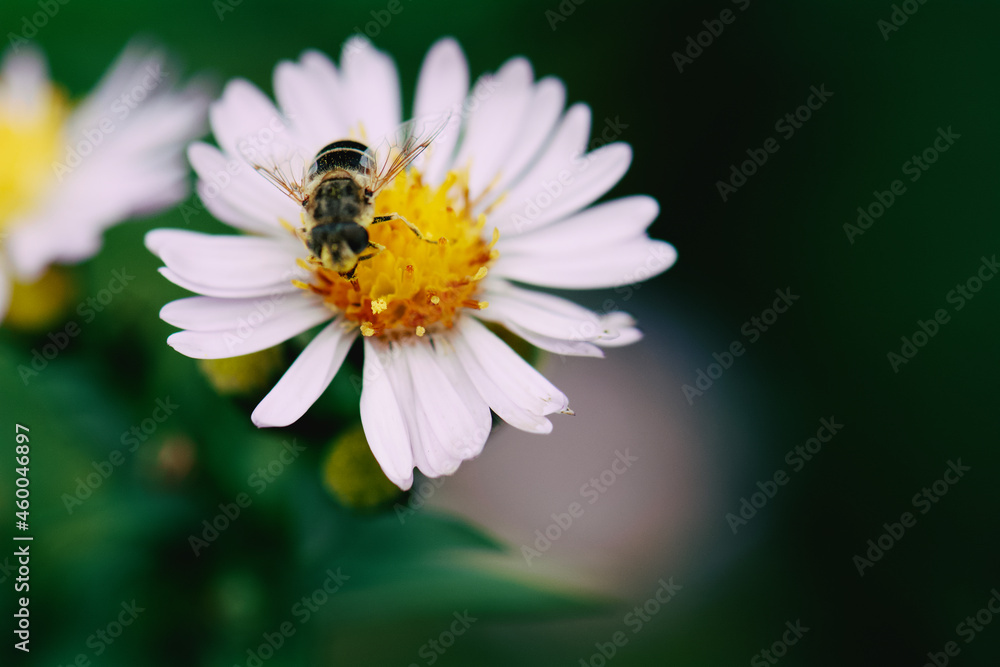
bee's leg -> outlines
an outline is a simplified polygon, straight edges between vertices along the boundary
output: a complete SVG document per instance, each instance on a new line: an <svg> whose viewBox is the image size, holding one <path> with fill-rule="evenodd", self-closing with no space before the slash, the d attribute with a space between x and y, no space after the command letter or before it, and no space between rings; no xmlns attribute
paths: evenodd
<svg viewBox="0 0 1000 667"><path fill-rule="evenodd" d="M362 254L357 257L355 266L347 272L341 272L340 275L353 283L356 291L360 288L354 278L354 275L357 268L357 263L371 259L385 249L385 246L373 242L369 242L368 247L368 252Z"/></svg>
<svg viewBox="0 0 1000 667"><path fill-rule="evenodd" d="M303 243L307 243L309 238L308 233L309 230L305 226L299 227L295 227L283 220L280 220L281 225L287 230L294 235Z"/></svg>
<svg viewBox="0 0 1000 667"><path fill-rule="evenodd" d="M436 241L425 237L419 229L405 218L397 213L393 213L385 216L375 216L372 223L373 224L390 221L396 219L400 220L409 227L410 230L420 239L430 243L436 243Z"/></svg>
<svg viewBox="0 0 1000 667"><path fill-rule="evenodd" d="M368 242L368 251L356 257L358 262L370 259L374 257L386 248L385 246L372 242Z"/></svg>
<svg viewBox="0 0 1000 667"><path fill-rule="evenodd" d="M353 288L355 292L360 292L360 286L358 281L355 277L355 273L357 268L357 264L348 271L340 273L340 276L347 280L351 283ZM359 257L359 263L361 260Z"/></svg>

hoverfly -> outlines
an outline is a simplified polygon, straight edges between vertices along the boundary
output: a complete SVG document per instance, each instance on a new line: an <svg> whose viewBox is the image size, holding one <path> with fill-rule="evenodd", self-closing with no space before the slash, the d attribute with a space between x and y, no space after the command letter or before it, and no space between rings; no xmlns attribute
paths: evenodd
<svg viewBox="0 0 1000 667"><path fill-rule="evenodd" d="M403 221L419 238L424 238L418 229L398 213L375 216L375 200L379 193L416 159L447 126L451 118L450 114L441 119L429 122L425 119L415 119L406 123L373 148L355 140L343 139L332 142L318 151L307 170L297 179L289 162L280 165L272 160L266 164L247 158L254 169L303 208L303 227L297 231L315 261L349 279L353 277L357 264L378 254L384 247L369 240L368 227L395 219Z"/></svg>

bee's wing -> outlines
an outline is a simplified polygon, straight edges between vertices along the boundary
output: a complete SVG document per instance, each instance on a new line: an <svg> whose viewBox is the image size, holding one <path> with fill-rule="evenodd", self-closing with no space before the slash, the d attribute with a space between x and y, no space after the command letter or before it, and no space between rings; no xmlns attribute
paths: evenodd
<svg viewBox="0 0 1000 667"><path fill-rule="evenodd" d="M362 165L369 177L369 189L376 194L412 163L450 123L454 114L447 113L428 117L415 118L405 123L378 143L368 149L362 159Z"/></svg>
<svg viewBox="0 0 1000 667"><path fill-rule="evenodd" d="M244 142L239 142L238 145L244 159L263 177L289 197L301 205L306 199L303 187L305 179L305 161L300 150L287 146L271 145L266 151L250 146Z"/></svg>

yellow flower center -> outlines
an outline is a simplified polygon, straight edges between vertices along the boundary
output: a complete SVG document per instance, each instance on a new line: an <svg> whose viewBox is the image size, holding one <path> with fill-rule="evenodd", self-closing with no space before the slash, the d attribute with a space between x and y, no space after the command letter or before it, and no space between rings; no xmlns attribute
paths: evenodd
<svg viewBox="0 0 1000 667"><path fill-rule="evenodd" d="M50 184L53 172L52 166L63 146L62 135L63 124L68 114L68 107L64 95L50 87L42 93L42 103L36 108L31 108L19 100L0 100L0 208L0 232L4 232L14 218L32 207Z"/></svg>
<svg viewBox="0 0 1000 667"><path fill-rule="evenodd" d="M58 266L52 266L34 283L23 283L15 278L12 286L11 299L7 313L3 320L3 325L26 331L43 331L56 325L65 318L67 311L76 295L75 285L72 276Z"/></svg>
<svg viewBox="0 0 1000 667"><path fill-rule="evenodd" d="M478 284L487 274L488 266L498 254L493 249L497 234L489 244L481 238L487 216L471 219L469 197L457 198L452 194L456 184L465 181L458 173L451 172L440 186L423 185L419 171L410 168L379 194L375 203L375 216L396 214L404 218L420 231L420 237L403 221L397 219L370 225L368 229L370 242L384 246L382 251L358 263L352 280L318 264L305 265L315 274L312 284L298 285L319 294L330 307L358 325L364 336L411 334L422 336L433 325L450 328L460 308L483 309L489 304L477 299Z"/></svg>

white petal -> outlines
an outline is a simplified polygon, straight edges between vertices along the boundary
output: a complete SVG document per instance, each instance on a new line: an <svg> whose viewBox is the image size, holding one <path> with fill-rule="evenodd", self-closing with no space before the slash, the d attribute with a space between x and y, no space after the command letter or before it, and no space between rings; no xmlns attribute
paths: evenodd
<svg viewBox="0 0 1000 667"><path fill-rule="evenodd" d="M452 472L461 463L438 457L436 449L426 448L421 441L421 432L416 420L417 410L415 402L416 396L412 381L407 357L404 351L407 346L399 343L380 345L376 348L381 351L380 361L392 387L409 438L408 445L412 458L412 465L423 471L432 471L431 475L435 477Z"/></svg>
<svg viewBox="0 0 1000 667"><path fill-rule="evenodd" d="M388 55L374 47L369 40L354 36L345 43L340 62L346 97L350 101L352 113L346 117L348 127L356 131L358 124L363 127L365 136L363 140L370 145L376 145L380 139L388 135L401 124L400 88L396 66Z"/></svg>
<svg viewBox="0 0 1000 667"><path fill-rule="evenodd" d="M234 299L200 296L183 298L168 303L161 308L159 315L162 320L178 328L199 331L215 331L236 330L241 324L252 326L263 319L280 318L303 308L319 305L318 296L299 290L293 293L279 293L263 297L244 299Z"/></svg>
<svg viewBox="0 0 1000 667"><path fill-rule="evenodd" d="M0 105L8 109L28 115L35 115L49 103L47 98L49 74L45 58L41 51L29 45L16 52L12 49L7 51L0 66Z"/></svg>
<svg viewBox="0 0 1000 667"><path fill-rule="evenodd" d="M564 410L568 407L568 398L542 375L482 324L470 317L460 319L456 327L458 335L452 339L464 360L471 355L478 363L484 373L512 400L523 409L541 416Z"/></svg>
<svg viewBox="0 0 1000 667"><path fill-rule="evenodd" d="M589 107L584 104L575 104L565 113L548 144L530 169L518 179L506 193L504 200L491 214L491 223L505 220L514 212L522 211L529 202L527 198L535 192L543 180L555 177L558 183L559 172L573 169L574 164L579 164L577 158L584 153L590 129L591 115ZM473 212L477 214L489 204L487 199Z"/></svg>
<svg viewBox="0 0 1000 667"><path fill-rule="evenodd" d="M333 141L350 137L353 132L358 132L358 122L344 77L326 54L316 50L307 50L302 53L298 63L301 78L312 92L300 91L293 94L299 98L291 104L298 106L290 119L298 134L303 140L303 146L317 148L311 153L307 150L307 157L311 160L319 149ZM322 97L322 106L316 109L300 109L314 95ZM318 114L324 118L318 122L311 120Z"/></svg>
<svg viewBox="0 0 1000 667"><path fill-rule="evenodd" d="M5 241L10 267L22 281L31 282L41 277L46 267L57 260L67 263L81 260L94 254L100 246L100 236L94 232L86 233L85 231L98 223L87 211L80 211L83 218L81 227L60 237L53 225L48 224L48 218L33 217L23 220L11 231Z"/></svg>
<svg viewBox="0 0 1000 667"><path fill-rule="evenodd" d="M169 75L160 71L161 63L157 61L140 70L134 87L124 90L129 95L145 94L142 104L131 110L119 100L112 101L111 106L94 109L89 117L84 109L76 109L68 122L66 138L66 162L70 164L71 149L97 144L83 159L76 171L90 171L119 170L127 178L131 167L122 167L122 162L134 160L143 168L155 170L163 166L182 165L183 145L189 141L204 134L206 129L206 111L211 97L205 85L196 81L179 90L172 90L169 80ZM94 134L98 126L112 129ZM185 167L183 177L187 176Z"/></svg>
<svg viewBox="0 0 1000 667"><path fill-rule="evenodd" d="M299 61L303 68L308 72L309 76L315 79L319 85L329 88L334 88L339 90L340 85L339 80L339 75L336 67L330 58L324 53L318 50L312 49L308 49L302 53Z"/></svg>
<svg viewBox="0 0 1000 667"><path fill-rule="evenodd" d="M378 356L382 346L364 339L364 358L363 385L360 400L360 412L365 434L373 454L387 477L403 490L409 489L413 480L413 458L408 430L395 393L404 389L391 385L389 376Z"/></svg>
<svg viewBox="0 0 1000 667"><path fill-rule="evenodd" d="M502 234L521 234L567 216L587 206L604 194L622 178L629 168L632 157L631 147L623 143L614 142L547 173L534 171L519 183L515 191L490 216L491 222L499 228Z"/></svg>
<svg viewBox="0 0 1000 667"><path fill-rule="evenodd" d="M552 77L548 77L539 81L534 88L531 101L524 114L516 141L512 142L510 153L504 160L500 170L500 177L493 190L499 195L513 182L517 180L540 152L552 133L561 114L565 103L565 87L561 81Z"/></svg>
<svg viewBox="0 0 1000 667"><path fill-rule="evenodd" d="M430 469L420 469L430 477L453 473L461 462L479 454L490 432L489 412L474 414L469 407L487 408L485 402L469 404L459 394L458 390L446 374L431 348L429 341L418 340L404 346L403 357L408 366L413 392L414 419L419 436L413 443L414 448L420 447L431 465Z"/></svg>
<svg viewBox="0 0 1000 667"><path fill-rule="evenodd" d="M275 386L256 407L251 416L253 423L259 427L277 427L286 426L298 420L327 388L341 366L357 334L357 329L346 330L342 319L338 318L325 327L304 349Z"/></svg>
<svg viewBox="0 0 1000 667"><path fill-rule="evenodd" d="M105 182L90 178L82 178L83 183L95 188L89 193L71 192L67 190L54 193L47 203L30 216L15 222L6 243L10 262L22 280L30 281L38 278L47 266L55 262L72 263L91 257L101 247L103 229L131 215L129 203L123 201L119 193L108 192ZM185 187L177 188L161 182L159 194L179 198L183 196Z"/></svg>
<svg viewBox="0 0 1000 667"><path fill-rule="evenodd" d="M80 134L83 130L92 128L98 125L102 116L106 116L113 103L118 109L122 103L120 97L141 83L142 78L151 73L164 78L166 74L163 70L165 56L163 52L148 45L135 41L125 47L84 100L75 108L69 124L69 133L75 136Z"/></svg>
<svg viewBox="0 0 1000 667"><path fill-rule="evenodd" d="M389 379L405 426L411 455L413 459L413 465L422 470L438 470L444 463L436 459L432 463L420 441L420 428L417 423L416 393L413 387L408 360L405 350L407 345L396 343L382 345L373 343L372 348L379 350L381 367ZM446 473L442 467L442 472L434 473L435 477ZM449 469L452 464L446 462Z"/></svg>
<svg viewBox="0 0 1000 667"><path fill-rule="evenodd" d="M96 151L74 169L64 166L60 166L59 185L52 190L43 210L44 215L65 228L77 228L87 217L104 223L99 227L94 223L88 223L88 230L103 229L125 217L153 212L188 195L188 171L183 156L182 143L195 137L176 134L169 142L147 145L144 151L131 150L128 129L146 127L153 135L167 128L155 127L155 123L146 124L137 121L104 141ZM70 216L59 215L60 209L70 208ZM187 112L178 106L175 110L180 116Z"/></svg>
<svg viewBox="0 0 1000 667"><path fill-rule="evenodd" d="M493 282L483 297L489 302L489 307L478 313L477 317L506 324L513 324L546 337L570 341L591 341L601 337L604 331L598 316L585 308L569 301L549 294L523 289L504 283Z"/></svg>
<svg viewBox="0 0 1000 667"><path fill-rule="evenodd" d="M226 85L222 97L209 108L212 129L218 143L231 157L243 156L251 150L267 154L269 148L277 144L286 145L296 140L284 118L269 99L255 85L244 79L233 79Z"/></svg>
<svg viewBox="0 0 1000 667"><path fill-rule="evenodd" d="M350 131L350 102L342 75L338 72L337 68L327 55L317 50L307 50L301 54L299 62L314 86L327 92L333 104L329 112L337 117L345 130Z"/></svg>
<svg viewBox="0 0 1000 667"><path fill-rule="evenodd" d="M514 58L504 64L490 82L494 87L493 92L480 101L469 117L467 131L455 163L460 168L468 164L470 168L469 181L470 196L474 200L496 176L504 159L518 139L521 121L531 100L533 75L530 63L525 58Z"/></svg>
<svg viewBox="0 0 1000 667"><path fill-rule="evenodd" d="M225 290L253 290L261 288L284 286L295 280L306 280L309 273L297 266L296 260L300 253L295 243L260 237L203 234L187 230L157 229L146 234L146 246L164 261L171 273L190 283Z"/></svg>
<svg viewBox="0 0 1000 667"><path fill-rule="evenodd" d="M618 330L618 335L612 338L601 339L597 340L594 344L604 347L622 347L633 344L641 340L643 336L642 331L635 327L626 328Z"/></svg>
<svg viewBox="0 0 1000 667"><path fill-rule="evenodd" d="M121 165L126 160L137 159L159 164L173 164L182 150L182 144L204 133L210 92L204 82L195 82L179 90L175 89L174 67L160 50L134 43L126 47L91 93L75 107L65 126L66 154L80 145L88 146L86 154L81 147L82 162L74 171L100 171L107 181L115 182L122 190L121 176L127 177L132 171L132 165ZM134 205L142 210L141 200ZM108 152L115 155L103 159Z"/></svg>
<svg viewBox="0 0 1000 667"><path fill-rule="evenodd" d="M282 313L281 317L271 316L261 318L253 324L248 321L231 329L212 331L180 331L168 337L167 342L177 351L189 357L203 359L219 359L245 355L272 347L332 318L334 313L320 305L299 300L299 308Z"/></svg>
<svg viewBox="0 0 1000 667"><path fill-rule="evenodd" d="M431 116L449 110L460 114L462 103L469 88L469 73L466 59L458 43L449 37L440 40L433 45L425 58L419 75L414 105L414 117L419 118ZM431 146L414 164L420 168L425 183L436 185L442 181L451 162L461 128L461 115L433 141Z"/></svg>
<svg viewBox="0 0 1000 667"><path fill-rule="evenodd" d="M168 280L178 286L200 295L230 299L268 298L276 294L294 293L301 290L290 281L261 286L226 288L203 284L189 280L165 267L161 267L158 272Z"/></svg>
<svg viewBox="0 0 1000 667"><path fill-rule="evenodd" d="M659 213L659 206L655 199L647 196L630 196L598 204L567 218L521 235L509 236L501 235L497 248L502 256L509 253L535 254L539 248L558 247L568 252L586 252L606 249L620 242L631 241L641 236Z"/></svg>
<svg viewBox="0 0 1000 667"><path fill-rule="evenodd" d="M542 434L551 432L553 427L551 422L543 416L525 407L526 402L524 393L517 387L511 387L509 383L503 383L486 372L469 346L459 334L453 337L453 345L462 364L476 389L493 411L505 422L521 430L534 433Z"/></svg>
<svg viewBox="0 0 1000 667"><path fill-rule="evenodd" d="M552 353L567 356L578 356L602 358L605 354L598 346L591 342L576 340L569 340L542 335L522 326L512 323L503 324L513 333L534 346Z"/></svg>
<svg viewBox="0 0 1000 667"><path fill-rule="evenodd" d="M676 261L677 253L671 244L662 241L643 238L625 244L606 248L602 251L577 254L563 252L559 249L540 248L533 254L501 255L492 269L492 275L546 287L570 289L589 289L613 287L645 281L663 272Z"/></svg>
<svg viewBox="0 0 1000 667"><path fill-rule="evenodd" d="M299 224L301 207L253 169L242 157L224 154L216 148L197 141L188 148L188 157L192 166L200 178L198 190L203 202L216 217L238 228L254 232L270 234L287 234L278 221L283 219L293 224Z"/></svg>
<svg viewBox="0 0 1000 667"><path fill-rule="evenodd" d="M602 321L606 327L613 329L622 329L636 326L636 319L627 313L620 311L612 311L602 317Z"/></svg>
<svg viewBox="0 0 1000 667"><path fill-rule="evenodd" d="M8 245L12 262L27 280L36 277L52 262L72 263L90 257L100 246L104 230L122 220L156 211L183 199L188 193L188 171L183 159L183 144L203 132L207 97L196 84L174 92L161 71L162 56L155 53L146 57L129 47L92 95L74 110L66 125L64 155L58 156L54 169L57 183L30 214L10 225L14 229ZM142 104L130 110L117 98L138 88L148 92Z"/></svg>
<svg viewBox="0 0 1000 667"><path fill-rule="evenodd" d="M455 452L465 460L479 455L491 431L492 425L492 418L488 404L478 392L464 368L451 341L452 335L445 334L433 338L433 360L444 373L451 387L455 389L457 396L464 406L464 413L469 415L473 426L464 439L455 443Z"/></svg>
<svg viewBox="0 0 1000 667"><path fill-rule="evenodd" d="M641 330L636 327L634 318L626 313L617 311L608 313L601 318L603 326L610 334L594 342L596 344L605 347L620 347L632 344L640 340L643 336Z"/></svg>
<svg viewBox="0 0 1000 667"><path fill-rule="evenodd" d="M312 156L328 143L348 136L348 127L340 115L336 89L321 84L322 78L314 76L306 66L295 63L284 61L277 66L274 76L274 89L276 98L301 139L306 153Z"/></svg>
<svg viewBox="0 0 1000 667"><path fill-rule="evenodd" d="M205 209L215 218L237 229L254 234L263 234L272 235L276 233L274 223L266 223L261 216L248 216L246 212L237 208L224 198L219 196L217 190L208 187L206 181L198 180L196 184L196 191ZM194 215L198 215L199 211L195 208ZM292 222L298 221L296 217Z"/></svg>
<svg viewBox="0 0 1000 667"><path fill-rule="evenodd" d="M435 477L454 473L462 462L462 458L454 454L450 449L441 446L434 430L430 428L427 419L420 417L424 407L421 402L422 389L418 389L417 380L423 374L425 383L427 373L423 371L420 360L415 358L413 350L416 343L412 340L401 343L394 343L388 348L389 354L382 357L382 362L393 387L409 434L413 462L426 476Z"/></svg>

